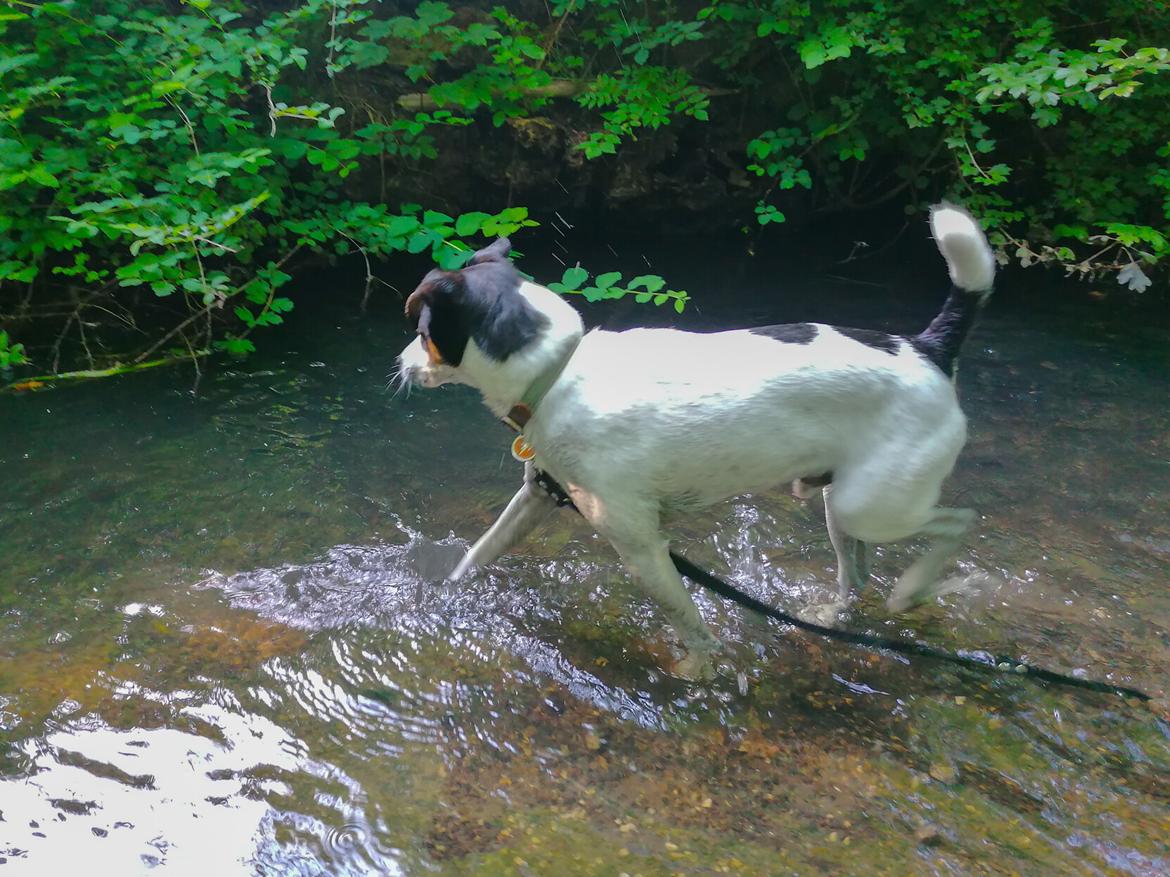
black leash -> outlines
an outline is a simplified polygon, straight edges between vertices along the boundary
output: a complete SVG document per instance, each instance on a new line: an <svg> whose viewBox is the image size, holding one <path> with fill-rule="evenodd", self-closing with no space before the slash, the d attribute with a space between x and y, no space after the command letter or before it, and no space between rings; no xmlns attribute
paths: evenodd
<svg viewBox="0 0 1170 877"><path fill-rule="evenodd" d="M1152 696L1135 688L1071 676L1031 665L1011 657L997 655L978 658L907 640L849 631L808 622L766 604L699 567L672 550L669 555L678 572L707 589L739 605L772 619L833 640L910 655L921 656L955 664L987 674L1011 674L1028 677L1055 684L1149 701Z"/></svg>
<svg viewBox="0 0 1170 877"><path fill-rule="evenodd" d="M832 640L903 654L925 657L961 666L982 673L1016 675L1067 687L1076 688L1148 702L1152 699L1150 695L1136 688L1078 677L1034 666L1012 657L981 653L981 657L953 652L918 642L839 629L806 621L764 603L698 566L672 550L669 557L678 572L708 590L740 606L774 620ZM538 469L535 482L563 507L577 508L561 486L544 471Z"/></svg>

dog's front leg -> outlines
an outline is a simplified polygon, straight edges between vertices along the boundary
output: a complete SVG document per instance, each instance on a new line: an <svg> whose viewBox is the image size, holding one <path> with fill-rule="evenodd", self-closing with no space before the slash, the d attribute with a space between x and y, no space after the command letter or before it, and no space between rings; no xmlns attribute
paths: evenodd
<svg viewBox="0 0 1170 877"><path fill-rule="evenodd" d="M556 507L556 501L544 490L535 483L536 470L531 463L526 463L524 481L522 486L487 532L475 543L448 577L448 581L457 581L474 569L493 561L530 533L541 520Z"/></svg>

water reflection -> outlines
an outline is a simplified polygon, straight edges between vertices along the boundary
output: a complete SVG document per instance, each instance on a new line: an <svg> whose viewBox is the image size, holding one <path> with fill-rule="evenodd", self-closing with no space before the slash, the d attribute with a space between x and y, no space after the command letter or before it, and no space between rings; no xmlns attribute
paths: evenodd
<svg viewBox="0 0 1170 877"><path fill-rule="evenodd" d="M291 794L284 776L327 773L323 766L313 763L286 731L265 717L206 704L182 711L205 728L206 734L186 733L168 728L117 730L95 722L79 723L21 747L28 760L28 779L0 784L0 807L14 831L0 854L9 860L5 873L54 874L90 873L96 856L125 874L165 865L171 873L238 873L244 863L272 855L263 851L276 845L282 816L272 805ZM305 846L318 846L332 834L320 820L299 826ZM345 795L332 800L338 818L362 817ZM373 864L390 874L385 860Z"/></svg>

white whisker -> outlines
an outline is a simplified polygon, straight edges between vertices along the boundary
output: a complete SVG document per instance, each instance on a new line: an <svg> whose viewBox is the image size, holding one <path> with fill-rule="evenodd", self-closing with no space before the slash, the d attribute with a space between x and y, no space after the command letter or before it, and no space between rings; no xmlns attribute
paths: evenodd
<svg viewBox="0 0 1170 877"><path fill-rule="evenodd" d="M409 399L411 387L414 382L410 379L408 369L400 362L395 368L389 377L389 381L387 385L388 390L392 384L394 388L393 396L396 398L405 391L405 397Z"/></svg>

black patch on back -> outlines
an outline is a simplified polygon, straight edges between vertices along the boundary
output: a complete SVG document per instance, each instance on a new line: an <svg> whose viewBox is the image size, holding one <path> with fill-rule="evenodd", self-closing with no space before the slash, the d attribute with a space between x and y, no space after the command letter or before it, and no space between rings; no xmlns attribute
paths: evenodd
<svg viewBox="0 0 1170 877"><path fill-rule="evenodd" d="M507 257L511 245L506 238L500 238L490 246L476 253L467 267L459 271L432 270L408 300L407 311L418 331L431 338L445 363L456 367L460 365L469 339L474 339L478 347L490 358L501 361L534 341L548 324L548 319L529 304L518 291L522 278Z"/></svg>
<svg viewBox="0 0 1170 877"><path fill-rule="evenodd" d="M808 323L793 323L751 328L749 333L770 338L781 342L802 345L810 343L818 334L818 330L815 325Z"/></svg>
<svg viewBox="0 0 1170 877"><path fill-rule="evenodd" d="M902 336L893 335L875 330L859 329L847 327L833 327L836 331L843 335L874 349L880 350L892 355L896 355L901 347L902 342L908 340Z"/></svg>

